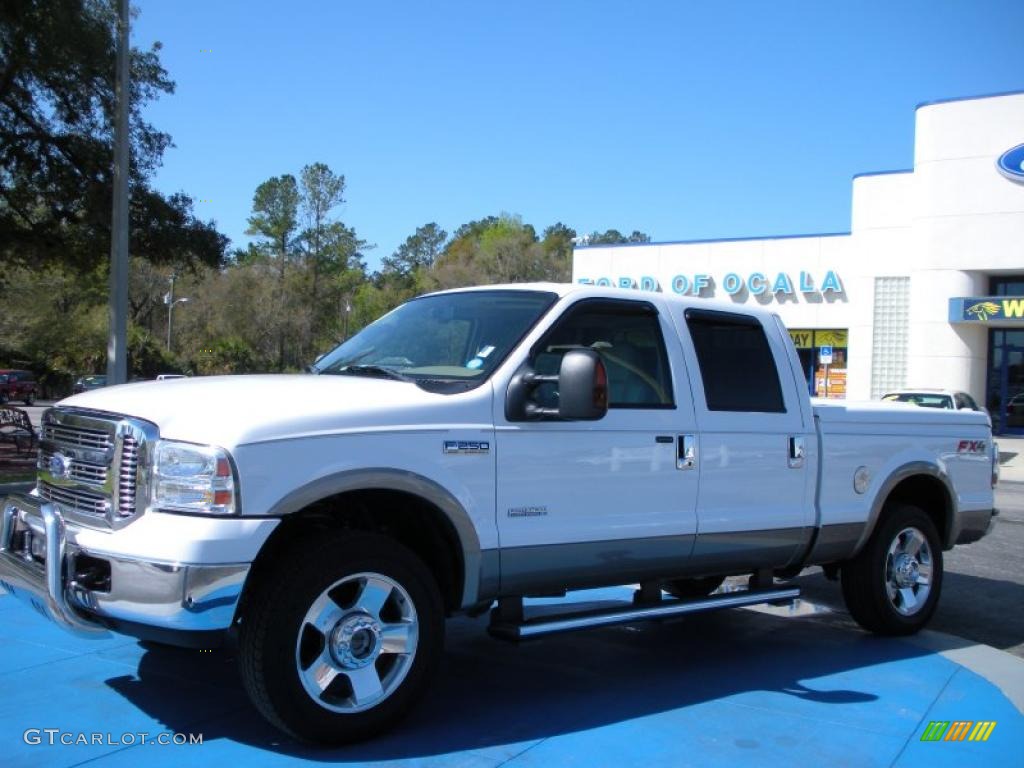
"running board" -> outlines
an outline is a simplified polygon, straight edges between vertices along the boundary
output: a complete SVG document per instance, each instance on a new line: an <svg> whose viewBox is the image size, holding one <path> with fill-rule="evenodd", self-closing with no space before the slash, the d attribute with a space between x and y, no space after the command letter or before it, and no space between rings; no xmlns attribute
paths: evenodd
<svg viewBox="0 0 1024 768"><path fill-rule="evenodd" d="M574 613L551 614L515 621L501 621L498 613L493 614L488 633L497 638L516 641L552 634L640 621L663 619L688 614L767 603L786 603L799 597L800 589L788 588L748 590L722 593L706 598L694 600L667 600L627 607L604 609Z"/></svg>

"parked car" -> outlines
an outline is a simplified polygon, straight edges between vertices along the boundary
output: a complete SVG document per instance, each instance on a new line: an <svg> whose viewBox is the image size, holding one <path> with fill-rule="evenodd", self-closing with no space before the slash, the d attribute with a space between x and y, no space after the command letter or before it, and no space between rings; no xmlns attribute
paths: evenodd
<svg viewBox="0 0 1024 768"><path fill-rule="evenodd" d="M91 375L83 376L76 380L73 386L73 393L78 394L107 386L107 376L102 375Z"/></svg>
<svg viewBox="0 0 1024 768"><path fill-rule="evenodd" d="M957 410L969 410L987 412L984 408L980 407L969 394L964 392L934 388L918 388L893 391L882 396L882 401L909 403L923 407Z"/></svg>
<svg viewBox="0 0 1024 768"><path fill-rule="evenodd" d="M6 403L12 400L22 400L26 406L31 406L35 400L37 384L33 373L27 370L9 369L0 369L0 404Z"/></svg>

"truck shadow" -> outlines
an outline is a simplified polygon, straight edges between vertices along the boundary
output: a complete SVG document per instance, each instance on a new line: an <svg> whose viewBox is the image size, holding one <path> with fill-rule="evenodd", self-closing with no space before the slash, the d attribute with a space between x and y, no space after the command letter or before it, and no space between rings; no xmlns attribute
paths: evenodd
<svg viewBox="0 0 1024 768"><path fill-rule="evenodd" d="M327 762L355 762L430 757L458 752L517 753L514 745L586 730L743 695L749 704L751 692L764 697L758 702L810 717L845 718L869 708L883 696L901 696L886 675L844 675L870 667L932 656L931 652L908 641L873 637L848 626L835 626L828 618L786 617L739 609L726 614L704 614L670 622L622 626L536 640L518 646L494 640L485 633L486 619L449 621L446 653L432 688L403 724L374 740L341 748L321 749L297 743L280 735L247 703L229 651L206 652L197 664L196 651L150 646L140 659L137 675L112 678L106 683L147 715L174 732L203 733L205 746L222 739L285 755ZM208 692L204 718L196 715L194 687L179 691L167 679L182 677L203 683ZM816 682L835 675L839 680ZM827 707L845 705L833 713Z"/></svg>
<svg viewBox="0 0 1024 768"><path fill-rule="evenodd" d="M990 645L1001 650L1011 650L1024 644L1024 612L1018 608L1024 604L1024 584L1013 581L992 579L947 570L944 574L941 600L928 628L932 630L953 634L963 639L966 645L969 641ZM823 579L820 574L803 575L795 581L805 599L840 612L845 612L839 584Z"/></svg>

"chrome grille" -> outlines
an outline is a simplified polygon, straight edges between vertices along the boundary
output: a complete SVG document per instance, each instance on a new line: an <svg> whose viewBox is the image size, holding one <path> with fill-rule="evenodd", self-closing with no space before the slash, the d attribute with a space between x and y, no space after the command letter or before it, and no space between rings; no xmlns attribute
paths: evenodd
<svg viewBox="0 0 1024 768"><path fill-rule="evenodd" d="M118 514L122 517L129 517L135 514L136 508L136 497L137 473L139 458L139 446L138 441L134 436L127 435L122 438L121 459L117 490Z"/></svg>
<svg viewBox="0 0 1024 768"><path fill-rule="evenodd" d="M44 414L40 442L37 489L42 498L56 504L65 513L88 525L118 526L128 523L139 512L149 494L148 479L142 470L146 465L150 450L159 436L155 426L146 422L101 413L54 407Z"/></svg>
<svg viewBox="0 0 1024 768"><path fill-rule="evenodd" d="M51 485L43 481L39 481L38 488L40 496L48 501L58 504L67 511L72 511L91 516L101 517L107 514L110 506L109 501L101 494L78 489L68 489Z"/></svg>
<svg viewBox="0 0 1024 768"><path fill-rule="evenodd" d="M104 450L113 447L114 435L103 430L55 424L44 424L42 428L42 439L70 446Z"/></svg>

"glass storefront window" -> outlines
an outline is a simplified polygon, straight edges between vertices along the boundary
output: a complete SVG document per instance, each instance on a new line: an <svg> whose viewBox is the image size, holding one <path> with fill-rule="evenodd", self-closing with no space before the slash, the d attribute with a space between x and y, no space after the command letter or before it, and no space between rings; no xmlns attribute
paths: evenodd
<svg viewBox="0 0 1024 768"><path fill-rule="evenodd" d="M816 397L826 397L830 399L846 399L847 373L848 331L844 329L790 329L789 333L797 350L810 395ZM832 362L827 365L821 360L821 349L824 345L832 347Z"/></svg>

